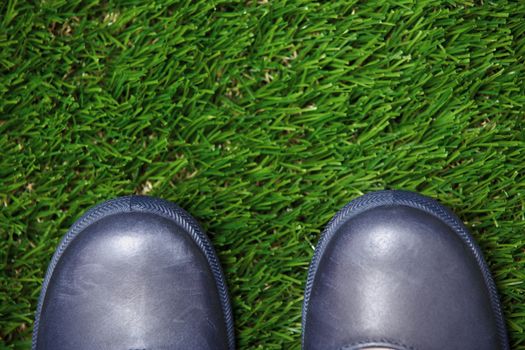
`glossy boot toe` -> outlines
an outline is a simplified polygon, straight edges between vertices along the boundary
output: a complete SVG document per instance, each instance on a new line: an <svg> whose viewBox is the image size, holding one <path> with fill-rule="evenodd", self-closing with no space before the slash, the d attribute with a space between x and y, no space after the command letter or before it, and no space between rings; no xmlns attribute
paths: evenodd
<svg viewBox="0 0 525 350"><path fill-rule="evenodd" d="M148 197L134 196L111 200L92 209L73 225L60 244L52 260L45 278L36 317L33 336L33 350L125 350L136 349L151 350L186 349L234 349L232 316L224 279L218 260L208 239L191 216L175 205L165 201Z"/></svg>
<svg viewBox="0 0 525 350"><path fill-rule="evenodd" d="M352 202L336 215L328 225L316 249L308 275L303 312L303 348L329 350L378 348L382 349L459 350L505 350L509 348L501 308L493 281L479 249L463 225L455 215L432 199L413 193L401 191L382 191L363 196Z"/></svg>

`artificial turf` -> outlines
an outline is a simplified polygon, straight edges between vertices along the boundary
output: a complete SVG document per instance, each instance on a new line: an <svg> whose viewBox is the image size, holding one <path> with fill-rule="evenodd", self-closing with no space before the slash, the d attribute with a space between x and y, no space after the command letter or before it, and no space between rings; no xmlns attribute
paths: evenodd
<svg viewBox="0 0 525 350"><path fill-rule="evenodd" d="M47 265L60 237L86 209L106 199L137 192L175 201L199 220L214 242L226 272L234 308L239 349L299 349L302 298L307 268L321 229L341 206L364 192L382 189L409 189L435 197L455 211L468 226L484 251L499 288L513 348L525 348L525 1L440 1L390 0L313 2L309 1L184 1L4 0L0 8L0 349L27 349L40 285Z"/></svg>

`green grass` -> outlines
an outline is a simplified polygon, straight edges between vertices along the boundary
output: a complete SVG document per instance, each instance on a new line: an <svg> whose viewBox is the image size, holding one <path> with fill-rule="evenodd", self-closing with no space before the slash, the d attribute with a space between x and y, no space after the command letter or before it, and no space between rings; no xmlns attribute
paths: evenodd
<svg viewBox="0 0 525 350"><path fill-rule="evenodd" d="M86 209L109 198L134 193L154 195L179 203L200 221L213 240L225 268L235 311L238 344L241 349L300 349L302 295L308 264L321 229L341 206L365 192L387 188L415 190L434 197L453 209L466 223L484 251L500 291L513 348L525 348L525 1L418 1L412 0L334 1L323 4L311 1L191 1L3 0L0 13L0 349L27 349L40 285L51 256L61 236Z"/></svg>

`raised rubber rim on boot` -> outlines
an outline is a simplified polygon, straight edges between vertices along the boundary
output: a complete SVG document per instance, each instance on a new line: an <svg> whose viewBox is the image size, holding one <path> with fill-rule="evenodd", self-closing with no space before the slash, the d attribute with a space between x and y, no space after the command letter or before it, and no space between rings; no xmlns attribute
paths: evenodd
<svg viewBox="0 0 525 350"><path fill-rule="evenodd" d="M352 217L369 209L382 206L405 206L419 209L439 219L451 228L469 249L475 258L484 278L485 284L489 291L491 306L496 318L497 333L502 349L506 350L510 349L503 313L494 281L480 249L460 219L447 208L435 200L413 192L397 190L385 190L366 194L350 202L333 217L327 225L321 236L314 253L309 269L305 290L302 314L302 342L304 347L306 328L306 318L312 287L321 258L329 242L339 227Z"/></svg>
<svg viewBox="0 0 525 350"><path fill-rule="evenodd" d="M226 326L229 350L235 349L233 316L224 275L220 264L211 242L194 218L181 208L173 203L158 198L143 196L127 196L110 200L91 208L78 220L72 226L62 239L49 264L43 283L36 311L32 341L32 350L36 350L41 311L49 282L56 266L64 251L77 235L90 225L108 216L121 213L138 212L155 214L164 218L171 220L186 231L204 254L209 264L217 286Z"/></svg>

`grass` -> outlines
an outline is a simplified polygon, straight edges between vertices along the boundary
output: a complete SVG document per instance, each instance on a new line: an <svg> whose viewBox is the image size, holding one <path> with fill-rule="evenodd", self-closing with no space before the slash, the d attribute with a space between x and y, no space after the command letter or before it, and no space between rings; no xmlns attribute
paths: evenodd
<svg viewBox="0 0 525 350"><path fill-rule="evenodd" d="M28 349L34 311L44 271L61 236L86 209L109 198L134 193L149 194L177 202L198 219L211 236L226 271L235 312L239 349L299 349L302 296L307 267L321 229L341 206L364 192L382 189L410 189L434 197L453 209L471 230L486 256L500 291L513 349L525 349L525 5L524 1L477 1L388 0L315 2L311 1L189 1L5 0L0 8L0 349Z"/></svg>

